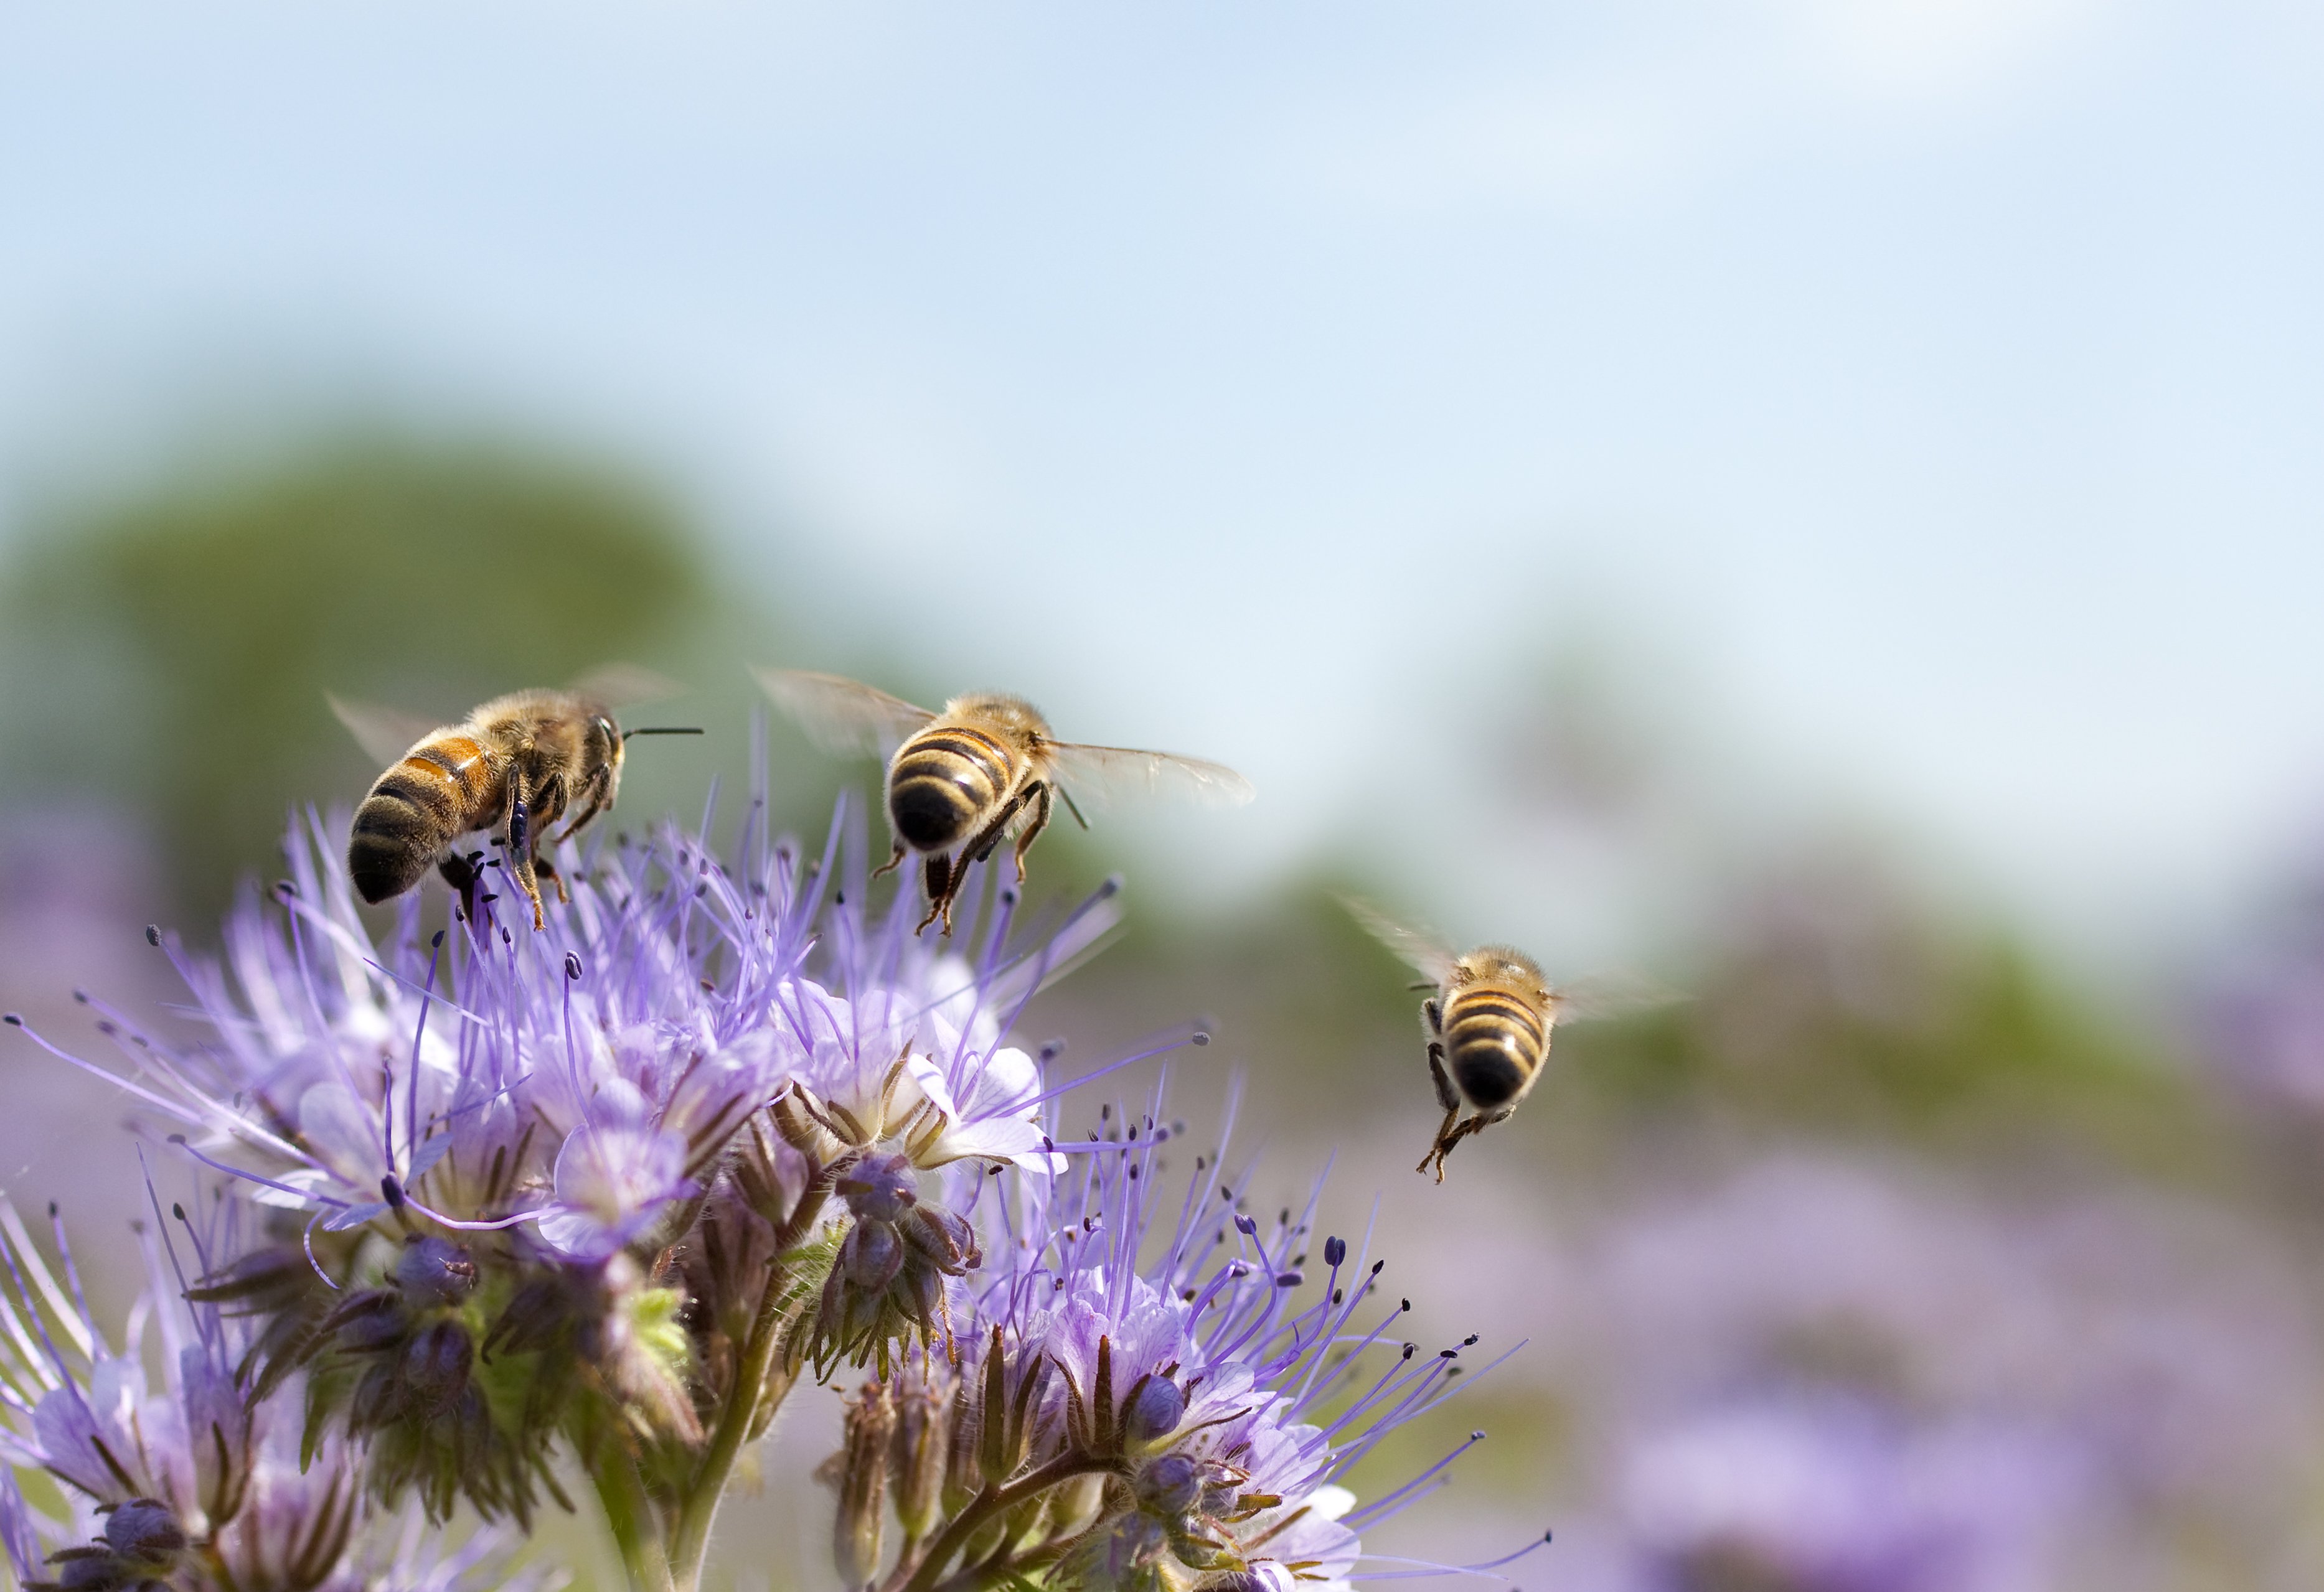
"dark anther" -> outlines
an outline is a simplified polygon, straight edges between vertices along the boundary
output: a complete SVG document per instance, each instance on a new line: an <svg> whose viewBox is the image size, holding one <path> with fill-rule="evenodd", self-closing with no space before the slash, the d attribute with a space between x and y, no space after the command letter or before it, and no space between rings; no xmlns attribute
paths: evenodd
<svg viewBox="0 0 2324 1592"><path fill-rule="evenodd" d="M1130 1166L1128 1174L1130 1180L1135 1181L1139 1177L1140 1168L1134 1164Z"/></svg>
<svg viewBox="0 0 2324 1592"><path fill-rule="evenodd" d="M565 972L569 980L578 980L582 973L581 962L576 953L568 951L564 960Z"/></svg>
<svg viewBox="0 0 2324 1592"><path fill-rule="evenodd" d="M1206 1031L1197 1030L1189 1036L1189 1044L1198 1047L1206 1046L1210 1041L1210 1035Z"/></svg>
<svg viewBox="0 0 2324 1592"><path fill-rule="evenodd" d="M1409 1312L1413 1307L1409 1298L1401 1300L1400 1311Z"/></svg>
<svg viewBox="0 0 2324 1592"><path fill-rule="evenodd" d="M1376 1277L1385 1266L1385 1258L1375 1262L1371 1268L1370 1275Z"/></svg>
<svg viewBox="0 0 2324 1592"><path fill-rule="evenodd" d="M1100 1118L1102 1122L1111 1120L1111 1109L1110 1104L1102 1104L1100 1109Z"/></svg>
<svg viewBox="0 0 2324 1592"><path fill-rule="evenodd" d="M171 1208L171 1212L174 1218L183 1223L187 1222L187 1218L181 1203L173 1201Z"/></svg>
<svg viewBox="0 0 2324 1592"><path fill-rule="evenodd" d="M1469 1439L1472 1442L1483 1440L1486 1435L1485 1431L1481 1429L1472 1431Z"/></svg>
<svg viewBox="0 0 2324 1592"><path fill-rule="evenodd" d="M1286 1227L1290 1226L1290 1211L1286 1206L1280 1210L1278 1218L1278 1225Z"/></svg>
<svg viewBox="0 0 2324 1592"><path fill-rule="evenodd" d="M998 1164L988 1168L988 1176L997 1177L1001 1174L1003 1168Z"/></svg>
<svg viewBox="0 0 2324 1592"><path fill-rule="evenodd" d="M1042 1139L1042 1145L1045 1152L1055 1152L1055 1146L1053 1139L1048 1136L1045 1134Z"/></svg>
<svg viewBox="0 0 2324 1592"><path fill-rule="evenodd" d="M274 888L276 893L286 898L295 897L298 893L295 883L288 879L276 881Z"/></svg>
<svg viewBox="0 0 2324 1592"><path fill-rule="evenodd" d="M1017 892L1011 888L1004 888L1001 893L1001 903L1005 906L1014 906L1017 903L1018 898Z"/></svg>
<svg viewBox="0 0 2324 1592"><path fill-rule="evenodd" d="M1468 1347L1475 1345L1479 1340L1479 1334L1471 1334L1462 1340L1462 1347Z"/></svg>
<svg viewBox="0 0 2324 1592"><path fill-rule="evenodd" d="M75 989L72 992L72 997L76 1002L83 1005L88 1004L90 998L86 989Z"/></svg>
<svg viewBox="0 0 2324 1592"><path fill-rule="evenodd" d="M1343 1302L1344 1290L1341 1289L1334 1289L1332 1298L1332 1302L1335 1306Z"/></svg>
<svg viewBox="0 0 2324 1592"><path fill-rule="evenodd" d="M843 906L847 903L844 888L835 892L835 904Z"/></svg>
<svg viewBox="0 0 2324 1592"><path fill-rule="evenodd" d="M1296 1287L1304 1281L1304 1274L1296 1268L1282 1272L1275 1277L1275 1285L1281 1288Z"/></svg>
<svg viewBox="0 0 2324 1592"><path fill-rule="evenodd" d="M510 931L503 925L499 932L505 946L512 944ZM497 899L497 896L486 896L484 899L486 904Z"/></svg>
<svg viewBox="0 0 2324 1592"><path fill-rule="evenodd" d="M157 948L161 945L161 934L157 925L149 925L145 928L145 937L149 944Z"/></svg>
<svg viewBox="0 0 2324 1592"><path fill-rule="evenodd" d="M1440 1352L1440 1358L1447 1360L1457 1358L1458 1349L1448 1348Z"/></svg>
<svg viewBox="0 0 2324 1592"><path fill-rule="evenodd" d="M1410 1343L1406 1343L1402 1346L1401 1359L1409 1360L1416 1351L1416 1345Z"/></svg>
<svg viewBox="0 0 2324 1592"><path fill-rule="evenodd" d="M1343 1240L1336 1236L1327 1238L1324 1247L1324 1256L1327 1265L1335 1268L1344 1262L1346 1247Z"/></svg>
<svg viewBox="0 0 2324 1592"><path fill-rule="evenodd" d="M52 1200L48 1202L48 1214L53 1220L60 1213L60 1206L56 1201Z"/></svg>
<svg viewBox="0 0 2324 1592"><path fill-rule="evenodd" d="M1123 883L1123 876L1114 873L1102 881L1096 893L1096 898L1101 899L1108 898L1120 891Z"/></svg>
<svg viewBox="0 0 2324 1592"><path fill-rule="evenodd" d="M435 933L431 939L431 949L440 949L445 936L444 931L439 930Z"/></svg>
<svg viewBox="0 0 2324 1592"><path fill-rule="evenodd" d="M1238 1213L1234 1224L1239 1231L1248 1237L1255 1236L1258 1225L1256 1219L1245 1213Z"/></svg>
<svg viewBox="0 0 2324 1592"><path fill-rule="evenodd" d="M399 1182L392 1173L382 1178L380 1186L383 1196L388 1205L394 1210L401 1210L405 1203L404 1192Z"/></svg>
<svg viewBox="0 0 2324 1592"><path fill-rule="evenodd" d="M21 1015L12 1012L0 1015L0 1020L10 1026L22 1027L24 1024Z"/></svg>
<svg viewBox="0 0 2324 1592"><path fill-rule="evenodd" d="M1054 1061L1062 1054L1065 1048L1065 1042L1061 1039L1049 1041L1039 1047L1038 1059L1041 1063L1046 1064Z"/></svg>

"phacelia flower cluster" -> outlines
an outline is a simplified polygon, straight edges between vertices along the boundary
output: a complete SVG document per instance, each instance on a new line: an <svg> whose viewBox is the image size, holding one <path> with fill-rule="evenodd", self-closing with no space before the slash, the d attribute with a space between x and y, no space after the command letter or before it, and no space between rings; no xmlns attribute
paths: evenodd
<svg viewBox="0 0 2324 1592"><path fill-rule="evenodd" d="M798 1383L862 1372L834 1460L835 1563L848 1584L921 1592L1018 1582L1071 1592L1240 1592L1348 1583L1363 1528L1420 1495L1438 1471L1359 1507L1344 1478L1386 1432L1447 1395L1459 1350L1416 1358L1376 1293L1379 1265L1333 1237L1311 1267L1305 1219L1260 1228L1206 1154L1173 1204L1157 1188L1172 1135L1154 1113L1065 1145L1048 1062L1011 1041L1028 1001L1112 925L1114 886L1028 931L1013 889L980 870L949 941L918 936L906 892L873 907L861 828L844 805L818 856L768 839L755 803L729 855L676 828L558 860L570 896L538 933L488 863L468 915L431 933L413 895L376 937L337 867L338 827L309 817L292 829L287 879L235 911L215 962L149 930L185 978L208 1033L177 1044L91 999L120 1062L103 1068L35 1034L36 1043L128 1090L208 1189L200 1223L148 1231L155 1284L140 1320L161 1332L167 1387L149 1392L141 1352L113 1353L15 1232L17 1347L8 1459L60 1483L77 1515L41 1522L13 1491L4 1513L21 1579L72 1587L456 1586L499 1568L500 1537L434 1559L389 1527L467 1509L520 1530L586 1476L637 1587L692 1587L733 1468Z"/></svg>

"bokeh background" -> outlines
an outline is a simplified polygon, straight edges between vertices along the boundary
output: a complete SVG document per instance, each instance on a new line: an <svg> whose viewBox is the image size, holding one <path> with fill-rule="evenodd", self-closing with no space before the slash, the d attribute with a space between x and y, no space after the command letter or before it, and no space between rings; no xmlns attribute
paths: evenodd
<svg viewBox="0 0 2324 1592"><path fill-rule="evenodd" d="M1240 1127L1290 1202L1334 1151L1329 1220L1379 1226L1423 1340L1530 1341L1493 1379L1358 1478L1381 1486L1484 1426L1453 1486L1368 1541L1384 1552L1488 1557L1554 1523L1559 1541L1517 1573L1535 1592L1978 1592L2310 1587L2324 1582L2324 12L2293 0L1670 0L1577 5L140 5L95 0L0 24L0 1003L86 1040L77 986L156 1012L174 998L141 928L165 920L197 942L237 887L265 879L290 806L353 803L374 773L324 708L326 689L436 713L620 658L686 683L654 715L712 733L639 745L621 821L685 812L749 769L754 660L847 671L925 701L981 685L1031 695L1067 735L1199 751L1247 770L1261 800L1233 814L1124 807L1039 848L1037 892L1130 875L1128 930L1037 1015L1091 1065L1196 1012L1220 1040L1176 1069L1176 1107L1207 1126L1240 1077ZM1409 1174L1434 1119L1404 977L1332 903L1357 890L1462 940L1514 939L1562 973L1627 970L1690 998L1559 1038L1554 1070L1516 1119L1462 1150L1441 1190ZM91 1258L143 1201L117 1097L18 1044L0 1050L0 1186L23 1205L60 1198ZM819 1404L788 1421L724 1539L735 1587L822 1588L824 1497L806 1477L832 1423ZM779 808L809 832L871 768L829 763L779 724L768 732Z"/></svg>

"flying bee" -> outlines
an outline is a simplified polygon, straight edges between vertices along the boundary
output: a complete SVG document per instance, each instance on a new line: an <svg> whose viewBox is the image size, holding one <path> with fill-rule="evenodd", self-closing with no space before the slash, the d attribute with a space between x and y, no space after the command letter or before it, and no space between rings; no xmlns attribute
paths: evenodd
<svg viewBox="0 0 2324 1592"><path fill-rule="evenodd" d="M1546 1063L1554 1028L1560 1020L1615 1016L1667 1001L1663 992L1609 979L1553 988L1534 959L1508 945L1488 944L1458 955L1433 934L1398 924L1363 902L1342 898L1358 922L1427 980L1413 989L1434 991L1420 1008L1431 1078L1444 1117L1431 1146L1416 1169L1443 1182L1444 1160L1462 1139L1507 1119L1533 1087Z"/></svg>
<svg viewBox="0 0 2324 1592"><path fill-rule="evenodd" d="M669 694L669 688L636 671L615 666L592 676L571 690L524 689L485 702L456 725L429 728L425 721L373 706L328 698L334 712L372 756L392 760L355 813L348 848L348 874L365 902L376 904L412 889L432 864L460 895L465 911L473 918L483 851L457 852L453 842L471 833L504 825L504 863L530 900L536 931L544 924L539 878L548 878L561 901L567 899L562 878L539 849L549 830L570 811L572 820L552 843L570 838L615 803L629 735L702 732L697 729L619 730L611 703Z"/></svg>
<svg viewBox="0 0 2324 1592"><path fill-rule="evenodd" d="M1089 796L1129 787L1172 787L1184 795L1223 805L1240 805L1254 794L1243 777L1220 764L1159 752L1060 741L1030 703L1002 694L973 694L953 698L936 713L850 679L825 674L761 668L755 672L769 695L827 750L889 754L884 792L894 846L882 875L915 853L922 857L928 910L918 929L942 919L944 934L951 934L953 905L970 866L987 858L1012 834L1017 879L1024 881L1026 854L1061 800L1078 824L1088 826L1068 785Z"/></svg>

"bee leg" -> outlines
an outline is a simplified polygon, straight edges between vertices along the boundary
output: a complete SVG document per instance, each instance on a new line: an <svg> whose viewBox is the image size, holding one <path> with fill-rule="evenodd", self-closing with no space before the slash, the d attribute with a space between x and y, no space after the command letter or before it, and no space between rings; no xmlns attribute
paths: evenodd
<svg viewBox="0 0 2324 1592"><path fill-rule="evenodd" d="M987 860L997 846L1008 824L1015 819L1031 796L1033 787L1029 787L1005 805L962 850L960 872L964 874L969 862L982 862Z"/></svg>
<svg viewBox="0 0 2324 1592"><path fill-rule="evenodd" d="M530 861L537 875L549 880L558 897L561 906L569 904L569 897L559 872L550 860L535 855Z"/></svg>
<svg viewBox="0 0 2324 1592"><path fill-rule="evenodd" d="M1434 1163L1438 1182L1443 1181L1443 1164L1445 1155L1461 1135L1455 1126L1462 1100L1443 1066L1443 1049L1441 1044L1432 1041L1428 1047L1428 1057L1432 1078L1438 1101L1446 1113L1428 1153L1416 1168L1416 1173L1426 1173Z"/></svg>
<svg viewBox="0 0 2324 1592"><path fill-rule="evenodd" d="M1044 782L1032 787L1027 793L1034 797L1035 804L1033 816L1016 843L1013 856L1017 882L1021 885L1026 878L1025 857L1030 846L1050 820L1053 798L1051 787Z"/></svg>
<svg viewBox="0 0 2324 1592"><path fill-rule="evenodd" d="M605 782L602 777L592 781L589 787L586 804L559 835L554 837L552 843L560 844L569 840L596 816L606 810L607 804L604 798Z"/></svg>
<svg viewBox="0 0 2324 1592"><path fill-rule="evenodd" d="M438 871L459 897L462 919L473 922L475 905L475 891L479 877L477 870L470 859L456 852L447 852L438 862Z"/></svg>
<svg viewBox="0 0 2324 1592"><path fill-rule="evenodd" d="M536 933L545 927L544 912L535 871L534 849L538 840L531 824L530 806L521 788L512 793L509 813L507 857L511 867L532 906Z"/></svg>
<svg viewBox="0 0 2324 1592"><path fill-rule="evenodd" d="M949 931L947 908L950 903L952 888L956 884L947 853L931 853L926 860L924 876L928 902L928 912L916 927L915 934L921 933L941 915L947 916L947 934Z"/></svg>
<svg viewBox="0 0 2324 1592"><path fill-rule="evenodd" d="M893 842L892 854L886 863L873 871L871 877L876 879L894 871L902 862L908 854L907 847L899 839Z"/></svg>
<svg viewBox="0 0 2324 1592"><path fill-rule="evenodd" d="M1449 1128L1461 1106L1461 1098L1447 1072L1444 1064L1444 1049L1441 1042L1432 1041L1426 1047L1432 1079L1440 1107L1447 1112L1446 1125Z"/></svg>

